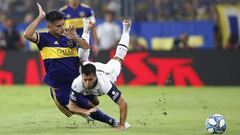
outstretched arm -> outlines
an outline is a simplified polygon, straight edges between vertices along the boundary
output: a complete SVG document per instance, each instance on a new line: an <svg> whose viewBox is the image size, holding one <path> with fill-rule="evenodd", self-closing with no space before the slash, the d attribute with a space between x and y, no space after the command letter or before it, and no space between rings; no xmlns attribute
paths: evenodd
<svg viewBox="0 0 240 135"><path fill-rule="evenodd" d="M121 96L118 101L117 104L119 105L120 117L120 122L118 128L123 129L126 127L124 126L126 121L127 115L127 103L123 98L122 96Z"/></svg>
<svg viewBox="0 0 240 135"><path fill-rule="evenodd" d="M32 22L30 24L27 28L24 33L24 37L29 40L35 43L37 42L37 35L35 33L36 29L38 25L41 21L42 20L45 18L45 14L46 15L41 6L38 2L37 4L39 12L39 14L37 18Z"/></svg>
<svg viewBox="0 0 240 135"><path fill-rule="evenodd" d="M80 108L77 104L70 100L69 99L69 103L68 107L70 111L76 114L78 114L84 116L90 115L91 113L96 111L97 110L96 107L92 108L88 110L83 108Z"/></svg>
<svg viewBox="0 0 240 135"><path fill-rule="evenodd" d="M128 109L127 103L122 96L121 93L113 83L112 86L112 87L108 92L107 94L117 105L118 103L120 115L120 120L119 118L120 122L118 127L119 129L123 129L125 128L125 124L127 116L127 107Z"/></svg>

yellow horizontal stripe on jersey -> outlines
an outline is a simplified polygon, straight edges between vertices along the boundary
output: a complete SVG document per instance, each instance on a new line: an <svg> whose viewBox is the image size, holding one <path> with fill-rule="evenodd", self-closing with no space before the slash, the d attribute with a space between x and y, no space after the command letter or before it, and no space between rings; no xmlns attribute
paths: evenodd
<svg viewBox="0 0 240 135"><path fill-rule="evenodd" d="M72 48L74 49L69 48L57 47L44 47L40 52L41 55L43 60L48 59L56 59L60 58L73 57L78 57L78 55L77 48Z"/></svg>
<svg viewBox="0 0 240 135"><path fill-rule="evenodd" d="M69 28L70 25L72 25L76 28L83 28L84 24L83 23L83 19L81 18L75 18L73 19L66 19L65 22L65 28Z"/></svg>

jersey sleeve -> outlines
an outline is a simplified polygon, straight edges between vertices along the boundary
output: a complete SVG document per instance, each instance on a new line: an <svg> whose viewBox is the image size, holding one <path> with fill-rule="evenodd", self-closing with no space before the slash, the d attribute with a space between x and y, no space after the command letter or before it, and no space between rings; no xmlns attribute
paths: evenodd
<svg viewBox="0 0 240 135"><path fill-rule="evenodd" d="M81 80L80 82L81 77L80 76L74 80L71 87L70 100L74 102L77 102L77 100L79 96L80 95L82 90L81 87L81 82L80 84Z"/></svg>
<svg viewBox="0 0 240 135"><path fill-rule="evenodd" d="M108 80L107 76L103 73L97 73L98 80L101 86L101 91L102 95L105 95L109 92L112 87L112 83ZM97 68L96 64L95 62L95 65Z"/></svg>
<svg viewBox="0 0 240 135"><path fill-rule="evenodd" d="M36 43L40 51L41 50L42 50L43 47L47 45L48 45L47 34L45 33L41 33L37 32L35 33L37 38L37 42Z"/></svg>
<svg viewBox="0 0 240 135"><path fill-rule="evenodd" d="M76 103L78 98L80 94L81 93L78 93L74 90L72 88L70 95L70 100Z"/></svg>
<svg viewBox="0 0 240 135"><path fill-rule="evenodd" d="M115 103L117 103L121 96L121 93L113 83L112 86L112 87L107 94Z"/></svg>

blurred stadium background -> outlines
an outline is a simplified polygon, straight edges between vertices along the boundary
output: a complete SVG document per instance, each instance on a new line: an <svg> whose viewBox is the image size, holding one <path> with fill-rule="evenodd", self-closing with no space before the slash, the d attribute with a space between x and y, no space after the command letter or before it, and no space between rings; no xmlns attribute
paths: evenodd
<svg viewBox="0 0 240 135"><path fill-rule="evenodd" d="M79 0L94 9L97 26L104 22L104 14L106 10L114 12L115 16L114 22L121 27L121 20L125 18L130 18L133 22L131 34L130 50L123 64L123 70L117 82L125 92L130 105L129 113L130 111L129 119L133 126L127 134L141 134L149 133L147 134L205 134L204 127L204 121L211 113L221 113L225 116L229 123L229 129L227 129L227 134L236 134L240 132L239 114L240 64L239 60L240 58L240 0ZM80 133L82 129L84 133L91 134L97 133L104 134L112 134L111 131L102 125L92 125L86 126L81 118L73 118L68 120L57 110L48 93L48 88L43 84L42 79L45 74L43 63L35 45L25 40L22 35L28 24L37 16L38 12L36 4L37 0L0 0L0 106L4 109L0 109L0 134L65 134ZM53 9L58 9L66 4L66 0L39 0L45 11L49 11ZM99 61L106 62L113 55L114 49L103 50L96 56L90 57L94 61ZM102 99L103 109L117 117L117 109L113 111L109 107L108 99ZM46 22L42 22L39 26L38 31L46 31ZM17 30L10 37L5 35L4 31L13 29ZM145 106L147 111L138 109ZM162 104L164 99L168 99L166 104ZM153 124L155 118L158 122ZM40 118L48 119L46 121ZM57 126L57 130L53 129ZM98 129L103 127L106 129Z"/></svg>

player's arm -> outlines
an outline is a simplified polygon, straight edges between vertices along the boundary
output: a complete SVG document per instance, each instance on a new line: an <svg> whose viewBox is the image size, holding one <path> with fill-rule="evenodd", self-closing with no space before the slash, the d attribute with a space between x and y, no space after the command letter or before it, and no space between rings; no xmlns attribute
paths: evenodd
<svg viewBox="0 0 240 135"><path fill-rule="evenodd" d="M117 128L123 129L125 128L124 125L126 121L127 115L127 107L128 109L127 103L121 95L121 93L113 83L112 86L112 87L107 94L117 105L118 103L120 114L120 120L119 127Z"/></svg>
<svg viewBox="0 0 240 135"><path fill-rule="evenodd" d="M65 36L69 39L74 41L78 46L85 50L89 49L90 48L88 43L87 43L85 39L81 38L80 39L76 32L76 30L73 25L70 25L68 29L65 31L64 36Z"/></svg>
<svg viewBox="0 0 240 135"><path fill-rule="evenodd" d="M68 107L71 112L77 114L84 116L89 115L93 112L95 112L97 108L95 107L88 110L80 107L74 102L71 100L69 100L69 102Z"/></svg>
<svg viewBox="0 0 240 135"><path fill-rule="evenodd" d="M78 46L85 50L88 50L90 47L90 45L86 42L87 41L81 38L75 37L77 38L73 38L73 41L77 43Z"/></svg>
<svg viewBox="0 0 240 135"><path fill-rule="evenodd" d="M30 24L27 28L24 33L24 37L29 40L35 43L37 42L37 38L38 38L35 32L38 25L45 17L45 15L46 15L41 6L38 2L37 4L39 12L39 14L37 18L32 22Z"/></svg>
<svg viewBox="0 0 240 135"><path fill-rule="evenodd" d="M77 114L84 116L92 114L91 113L96 111L96 107L95 109L93 104L88 111L88 109L86 109L82 108L77 105L77 100L79 99L80 93L78 92L80 92L76 85L76 82L79 80L74 80L73 84L72 85L72 90L70 96L68 107L71 112Z"/></svg>
<svg viewBox="0 0 240 135"><path fill-rule="evenodd" d="M96 107L95 109L94 105L91 106L87 103L89 105L88 107L86 106L86 102L89 102L83 99L79 96L81 96L82 89L80 88L82 87L80 82L81 82L81 76L78 77L73 81L71 88L72 88L70 95L68 107L70 111L76 114L82 115L83 116L90 115L91 113L96 111ZM83 108L78 105L79 99L81 100L81 105L82 103L84 108ZM84 109L86 108L90 108L91 109Z"/></svg>
<svg viewBox="0 0 240 135"><path fill-rule="evenodd" d="M122 96L121 96L117 102L118 106L119 104L120 116L120 120L119 127L118 128L122 129L126 127L124 126L126 121L127 115L127 103Z"/></svg>

